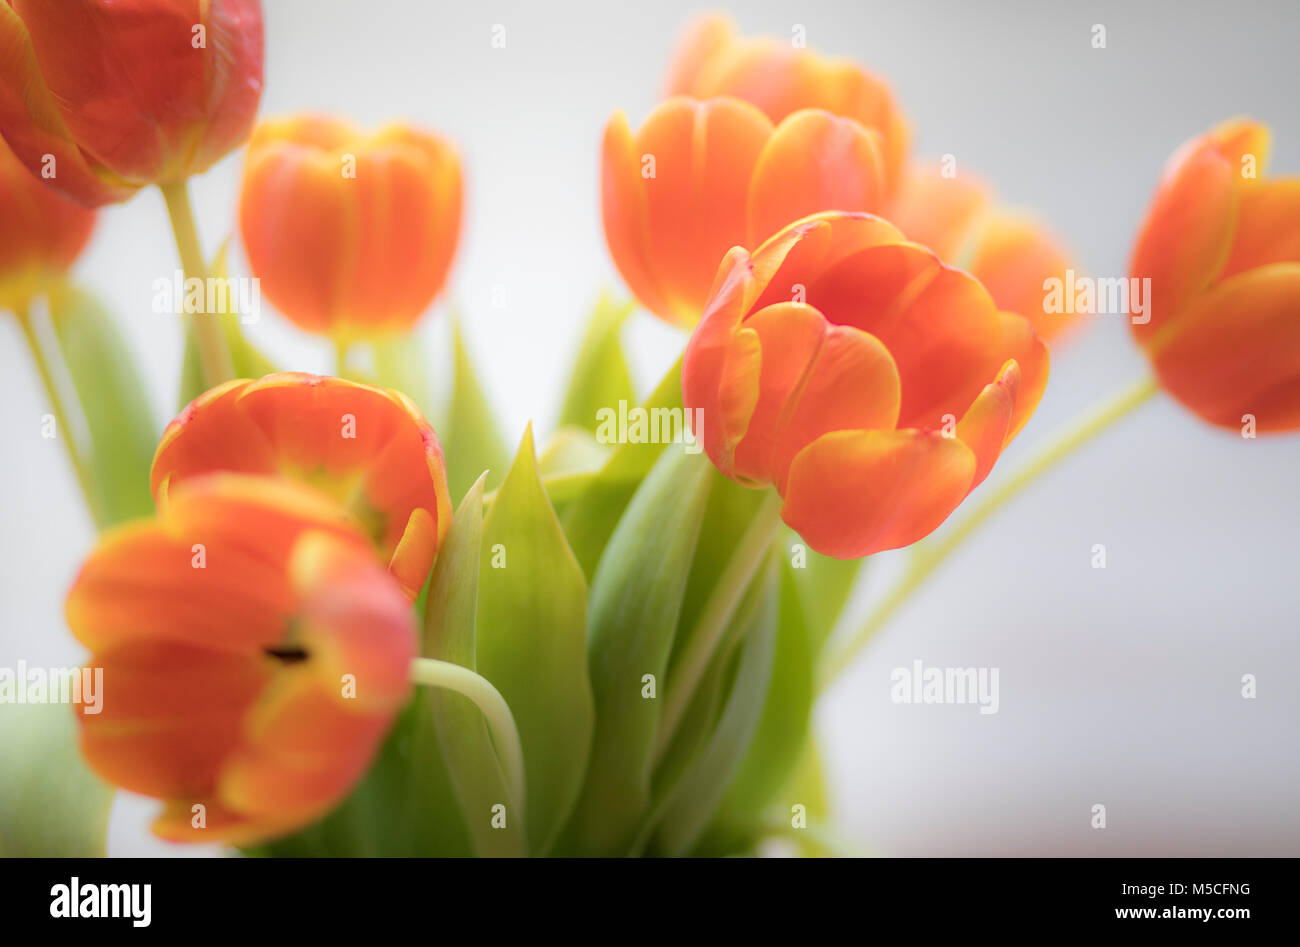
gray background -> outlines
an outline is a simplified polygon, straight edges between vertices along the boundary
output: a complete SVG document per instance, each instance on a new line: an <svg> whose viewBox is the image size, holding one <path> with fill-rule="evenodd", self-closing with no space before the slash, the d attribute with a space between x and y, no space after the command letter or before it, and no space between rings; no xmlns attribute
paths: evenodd
<svg viewBox="0 0 1300 947"><path fill-rule="evenodd" d="M821 705L817 721L845 843L891 854L1300 854L1296 549L1298 437L1246 440L1209 429L1162 397L1032 488L953 559ZM468 169L467 222L451 285L498 414L513 439L531 417L545 430L554 420L563 367L598 288L621 285L605 251L598 216L598 141L608 113L622 107L637 125L655 102L667 58L694 3L469 4L274 0L267 4L266 115L319 107L371 124L397 116L441 130L460 144ZM836 3L804 1L731 5L742 31L788 35L797 22L817 49L854 58L891 79L914 125L916 155L950 154L997 185L1004 201L1037 209L1074 247L1080 272L1123 276L1130 244L1160 168L1175 145L1223 118L1244 112L1273 123L1275 173L1300 173L1296 56L1300 10L1296 3ZM0 396L11 425L0 473L0 663L76 663L81 653L61 622L62 597L93 537L59 447L38 435L44 405L11 318L0 321ZM146 364L160 419L170 415L177 378L178 324L150 311L151 282L176 266L160 199L154 191L105 213L79 276L108 297ZM992 479L1069 416L1143 372L1120 316L1102 316L1057 356L1044 404ZM987 717L969 706L897 706L889 700L889 671L919 658L927 664L1001 668L1001 712ZM241 158L233 155L193 185L203 238L210 252L231 231ZM251 337L293 368L327 370L328 350L267 311ZM639 379L648 386L680 351L682 336L642 315L628 331ZM173 853L144 832L153 803L123 798L113 813L111 853ZM878 556L853 610L860 615L899 567L897 554ZM432 349L446 351L446 302L425 327ZM1258 675L1259 699L1241 699L1241 674ZM1107 805L1108 829L1089 828L1092 804ZM1108 568L1090 568L1092 544L1107 545ZM1092 24L1106 25L1107 49L1091 48ZM490 48L494 23L506 25L506 49ZM507 308L492 308L493 284L506 287Z"/></svg>

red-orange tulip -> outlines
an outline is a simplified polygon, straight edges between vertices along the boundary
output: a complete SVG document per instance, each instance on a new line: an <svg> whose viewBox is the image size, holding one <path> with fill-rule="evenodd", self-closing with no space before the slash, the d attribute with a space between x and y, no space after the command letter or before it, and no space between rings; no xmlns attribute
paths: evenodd
<svg viewBox="0 0 1300 947"><path fill-rule="evenodd" d="M20 309L46 285L69 267L84 247L94 226L95 212L71 202L45 186L25 169L4 143L0 141L0 287L0 309Z"/></svg>
<svg viewBox="0 0 1300 947"><path fill-rule="evenodd" d="M883 175L878 135L855 122L824 111L806 110L787 116L777 127L753 105L731 97L702 101L677 96L657 106L634 136L621 112L614 114L605 130L602 167L602 207L605 232L611 255L632 292L647 309L669 322L689 327L699 321L719 260L734 246L756 246L786 224L820 210L872 211L884 206Z"/></svg>
<svg viewBox="0 0 1300 947"><path fill-rule="evenodd" d="M409 690L409 665L416 652L413 612L394 580L375 562L365 536L339 516L336 504L314 490L280 479L221 474L189 481L168 493L158 518L127 524L106 534L84 565L67 599L67 620L76 637L93 652L90 665L104 670L99 709L80 706L82 754L103 778L128 790L165 800L154 833L175 841L245 843L289 832L326 814L363 775Z"/></svg>
<svg viewBox="0 0 1300 947"><path fill-rule="evenodd" d="M1047 279L1063 280L1071 262L1057 240L1034 219L995 208L988 187L968 174L945 176L938 165L919 165L908 168L898 194L884 215L911 240L931 248L937 255L967 270L983 283L999 307L1027 317L1044 343L1055 343L1084 319L1084 314L1046 312Z"/></svg>
<svg viewBox="0 0 1300 947"><path fill-rule="evenodd" d="M452 145L437 137L402 125L389 125L367 136L341 120L310 116L261 123L251 139L240 204L241 231L250 265L268 299L289 319L304 329L349 341L357 337L409 331L443 288L456 250L461 220L462 179L460 162Z"/></svg>
<svg viewBox="0 0 1300 947"><path fill-rule="evenodd" d="M28 169L49 178L49 184L88 207L126 200L142 186L175 182L206 169L243 141L252 125L262 90L262 14L259 0L8 0L0 3L0 133Z"/></svg>
<svg viewBox="0 0 1300 947"><path fill-rule="evenodd" d="M1240 118L1226 123L1180 147L1167 164L1133 252L1131 276L1150 279L1149 322L1132 325L1133 334L1151 361L1162 387L1209 423L1235 430L1251 423L1258 432L1300 429L1300 177L1264 178L1270 145L1267 127Z"/></svg>
<svg viewBox="0 0 1300 947"><path fill-rule="evenodd" d="M1001 311L976 279L941 262L929 249L907 242L891 224L866 214L825 213L797 222L751 253L736 247L724 260L704 316L688 344L682 373L685 407L700 411L704 449L723 473L743 484L775 486L784 500L781 517L817 551L844 559L911 544L934 530L981 481L1036 407L1048 377L1048 352L1024 317Z"/></svg>
<svg viewBox="0 0 1300 947"><path fill-rule="evenodd" d="M361 524L409 597L414 598L424 583L452 517L444 459L437 435L405 395L336 378L281 372L256 381L236 380L217 387L196 398L165 430L157 451L151 475L152 490L159 499L184 481L216 471L279 475L302 481L329 494Z"/></svg>
<svg viewBox="0 0 1300 947"><path fill-rule="evenodd" d="M729 21L720 17L706 17L691 25L681 43L669 71L666 87L667 95L686 95L700 99L731 95L754 104L775 123L802 109L819 109L855 120L879 136L886 193L892 194L900 179L909 139L905 121L888 84L850 61L825 58L812 51L774 38L738 38Z"/></svg>

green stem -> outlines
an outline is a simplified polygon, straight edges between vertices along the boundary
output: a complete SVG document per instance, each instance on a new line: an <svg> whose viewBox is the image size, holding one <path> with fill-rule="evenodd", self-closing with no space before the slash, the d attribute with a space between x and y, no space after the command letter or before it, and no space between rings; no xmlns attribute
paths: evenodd
<svg viewBox="0 0 1300 947"><path fill-rule="evenodd" d="M186 278L207 279L207 267L203 257L188 192L187 179L160 185L167 208L175 241ZM216 314L195 313L193 324L205 389L211 388L234 377L233 360Z"/></svg>
<svg viewBox="0 0 1300 947"><path fill-rule="evenodd" d="M913 547L911 560L903 577L846 643L827 656L821 668L819 688L824 690L847 668L879 629L910 596L979 526L1025 487L1052 469L1062 460L1151 398L1159 389L1154 379L1147 377L1128 387L1089 410L1064 430L1044 443L990 493L986 494L956 526L936 539L920 542Z"/></svg>
<svg viewBox="0 0 1300 947"><path fill-rule="evenodd" d="M655 737L651 763L657 765L666 751L727 628L745 591L751 583L768 551L780 525L781 496L774 490L770 490L740 539L687 638L682 652L670 671L663 710Z"/></svg>
<svg viewBox="0 0 1300 947"><path fill-rule="evenodd" d="M515 805L522 811L525 803L525 788L524 759L522 745L513 715L505 699L492 683L474 671L461 665L428 657L418 657L413 660L411 667L411 679L419 684L450 690L471 700L483 714L501 759L503 770Z"/></svg>
<svg viewBox="0 0 1300 947"><path fill-rule="evenodd" d="M53 366L48 358L36 334L31 311L29 305L21 305L15 312L25 340L37 368L57 425L57 435L63 443L79 484L86 505L97 526L101 526L93 478L90 468L77 442L78 434L84 427L84 418L78 417L83 423L81 428L71 425L68 402L76 403L76 408L80 413L80 405L75 398L65 399Z"/></svg>

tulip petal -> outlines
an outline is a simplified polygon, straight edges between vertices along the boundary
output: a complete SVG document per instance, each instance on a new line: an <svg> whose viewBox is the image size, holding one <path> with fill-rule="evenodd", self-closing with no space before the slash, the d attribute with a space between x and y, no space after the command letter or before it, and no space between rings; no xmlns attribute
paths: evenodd
<svg viewBox="0 0 1300 947"><path fill-rule="evenodd" d="M1300 178L1278 178L1260 181L1240 188L1237 220L1230 256L1218 278L1225 279L1255 267L1278 262L1300 262Z"/></svg>
<svg viewBox="0 0 1300 947"><path fill-rule="evenodd" d="M1046 345L1038 336L1028 320L1016 313L1000 312L998 316L1001 331L1000 358L1014 360L1018 363L1020 377L1015 406L1006 438L1007 444L1017 436L1034 412L1046 388L1050 371L1050 354Z"/></svg>
<svg viewBox="0 0 1300 947"><path fill-rule="evenodd" d="M948 176L939 165L926 164L909 169L887 216L909 240L927 247L944 260L959 262L975 232L977 224L991 204L988 188L971 175Z"/></svg>
<svg viewBox="0 0 1300 947"><path fill-rule="evenodd" d="M756 246L788 224L812 214L829 210L875 212L881 209L885 184L879 133L868 130L852 119L840 118L826 111L802 110L781 121L759 157L750 186L748 246Z"/></svg>
<svg viewBox="0 0 1300 947"><path fill-rule="evenodd" d="M643 306L662 318L675 322L678 315L661 293L649 261L648 213L645 189L642 183L642 166L635 139L622 112L616 112L606 126L602 148L602 215L607 245L616 266L629 288Z"/></svg>
<svg viewBox="0 0 1300 947"><path fill-rule="evenodd" d="M976 460L976 467L970 489L977 487L988 475L1009 439L1011 419L1017 401L1020 384L1020 368L1012 359L1005 364L994 381L987 385L958 423L955 433L972 451Z"/></svg>
<svg viewBox="0 0 1300 947"><path fill-rule="evenodd" d="M696 84L702 75L725 51L734 38L731 22L723 16L709 15L698 18L689 25L678 45L669 68L665 82L664 97L677 95L694 96Z"/></svg>
<svg viewBox="0 0 1300 947"><path fill-rule="evenodd" d="M909 545L934 531L967 495L976 469L976 457L962 440L931 431L908 429L891 431L841 431L825 434L798 454L791 465L781 517L816 551L837 558L855 558Z"/></svg>
<svg viewBox="0 0 1300 947"><path fill-rule="evenodd" d="M1052 277L1063 281L1070 262L1057 242L1031 219L995 213L979 231L969 270L986 288L999 309L1019 314L1028 319L1044 342L1049 343L1080 323L1084 316L1045 312L1045 282Z"/></svg>
<svg viewBox="0 0 1300 947"><path fill-rule="evenodd" d="M756 483L772 483L783 489L791 459L807 445L829 431L879 428L892 429L898 417L900 398L898 373L890 353L876 338L854 327L832 325L813 306L784 303L762 309L744 321L746 329L755 332L761 343L760 395L749 422L749 432L736 449L736 469L739 476Z"/></svg>
<svg viewBox="0 0 1300 947"><path fill-rule="evenodd" d="M1240 430L1245 414L1253 415L1259 432L1286 431L1300 428L1300 263L1286 262L1257 267L1223 281L1194 300L1175 326L1158 336L1148 350L1162 386L1207 421L1227 429Z"/></svg>

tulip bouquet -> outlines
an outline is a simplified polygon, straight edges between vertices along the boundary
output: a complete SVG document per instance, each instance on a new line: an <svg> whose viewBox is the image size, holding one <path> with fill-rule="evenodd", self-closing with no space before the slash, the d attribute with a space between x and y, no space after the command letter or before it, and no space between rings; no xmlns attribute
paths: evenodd
<svg viewBox="0 0 1300 947"><path fill-rule="evenodd" d="M103 852L107 806L118 788L159 800L154 833L177 842L219 842L256 855L717 855L751 853L781 835L810 855L837 851L808 725L814 700L946 555L1018 490L1161 389L1217 427L1276 433L1300 429L1300 179L1266 177L1267 129L1236 118L1192 140L1171 157L1136 240L1130 275L1151 287L1133 333L1154 373L1042 443L1019 468L982 487L1047 388L1050 354L1088 308L1051 312L1049 288L1074 273L1063 245L1034 219L1001 209L986 184L910 154L908 122L888 83L862 68L777 39L745 38L718 17L692 24L669 68L664 98L635 130L620 112L604 127L599 185L607 249L636 303L601 299L567 379L558 430L498 432L458 335L443 370L412 335L449 279L462 222L462 166L455 146L434 133L398 124L367 132L331 115L256 119L262 84L262 15L258 0L0 0L0 305L20 326L51 411L42 421L62 443L100 535L67 595L66 625L89 653L72 709L19 717L11 699L1 705L0 852L22 854ZM164 194L184 280L163 295L186 327L179 414L155 427L135 364L104 305L68 277L97 212L154 185ZM254 287L293 325L333 341L337 375L310 375L273 362L246 338L247 283L199 242L186 181L246 143L238 232ZM682 357L648 396L634 392L620 332L636 308L681 328ZM840 617L866 556L917 544L909 569L872 615L846 628Z"/></svg>

